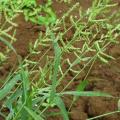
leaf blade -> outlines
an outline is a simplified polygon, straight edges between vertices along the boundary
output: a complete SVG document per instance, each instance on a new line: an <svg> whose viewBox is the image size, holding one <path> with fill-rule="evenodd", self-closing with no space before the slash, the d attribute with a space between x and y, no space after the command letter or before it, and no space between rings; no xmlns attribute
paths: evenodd
<svg viewBox="0 0 120 120"><path fill-rule="evenodd" d="M64 120L69 120L68 114L63 101L59 96L56 96L54 99L54 101L61 111L61 113L63 117Z"/></svg>

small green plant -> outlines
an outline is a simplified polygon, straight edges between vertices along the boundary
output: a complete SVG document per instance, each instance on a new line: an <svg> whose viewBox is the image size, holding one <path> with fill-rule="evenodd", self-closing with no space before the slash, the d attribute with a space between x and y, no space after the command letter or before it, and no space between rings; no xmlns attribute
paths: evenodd
<svg viewBox="0 0 120 120"><path fill-rule="evenodd" d="M44 5L37 5L36 0L28 1L29 0L24 0L23 13L24 11L25 19L28 21L29 20L34 23L42 25L49 25L51 23L55 23L56 19L56 15L55 14L51 8L52 1L51 0L47 0L49 1ZM44 14L45 14L45 16L41 15Z"/></svg>
<svg viewBox="0 0 120 120"><path fill-rule="evenodd" d="M51 7L52 1L50 0L48 0L46 4L44 5L38 5L36 1L37 0L13 0L11 1L7 0L5 1L1 1L0 5L1 5L0 9L1 9L0 11L3 11L5 15L6 20L10 22L10 23L14 23L12 22L12 18L16 18L14 17L17 16L21 13L23 13L25 17L26 21L30 21L36 24L45 25L49 25L47 24L54 23L56 20L56 16ZM45 14L44 16L41 14Z"/></svg>

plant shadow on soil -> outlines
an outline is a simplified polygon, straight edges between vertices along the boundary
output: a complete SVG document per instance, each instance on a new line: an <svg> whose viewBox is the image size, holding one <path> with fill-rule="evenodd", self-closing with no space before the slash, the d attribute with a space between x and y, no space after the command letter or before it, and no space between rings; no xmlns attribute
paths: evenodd
<svg viewBox="0 0 120 120"><path fill-rule="evenodd" d="M117 46L111 46L110 50L109 48L109 53L113 55L116 59L117 60L112 61L107 65L97 62L93 67L87 79L90 81L88 86L87 86L86 90L91 91L100 91L109 93L115 96L120 96L120 62L119 58L120 54L120 45L115 45ZM116 110L117 110L117 101L119 100L109 98L93 97L81 97L72 107L71 109L70 120L85 120L89 117L93 117L99 115ZM23 58L28 55L29 51L28 50L28 45L30 41L34 42L35 40L38 36L39 31L43 31L44 33L45 28L35 25L34 25L28 22L25 22L22 16L21 15L18 19L17 17L17 22L19 25L18 29L17 27L17 31L16 38L18 39L16 43L14 43L14 47L19 55ZM0 78L3 79L7 76L12 67L17 67L17 61L16 56L11 51L9 54L9 58L0 71ZM58 4L57 2L53 2L53 7L55 10L58 17L61 17L63 13L67 11L71 5L75 4L74 3L79 1L79 0L74 0L71 4L66 6L65 4ZM108 116L98 119L101 120L120 120L120 114L114 114L112 115ZM91 1L89 0L80 0L80 6L81 5L84 9L86 9L91 5ZM63 98L67 109L68 109L72 101L72 97L67 96ZM69 89L73 89L77 85L79 81L78 80L84 78L84 76L85 72L81 78L78 77L70 86ZM71 79L72 77L70 73L69 74L66 78L66 81L63 81L61 86L59 87L64 87L66 84L67 80ZM56 117L49 117L48 120L61 120L63 119L59 116L54 116ZM0 45L0 51L4 51L4 46L1 42ZM40 55L39 56L35 56L31 59L38 61ZM56 109L49 109L48 112L53 111L58 111L58 109L54 108ZM77 13L75 10L72 14L77 17ZM72 33L72 31L68 33L67 37L70 37ZM69 56L70 59L73 59L73 55ZM41 51L45 51L45 49L41 47ZM42 65L44 64L44 60L41 64ZM2 120L2 118L0 118L0 120ZM50 54L52 53L47 53Z"/></svg>

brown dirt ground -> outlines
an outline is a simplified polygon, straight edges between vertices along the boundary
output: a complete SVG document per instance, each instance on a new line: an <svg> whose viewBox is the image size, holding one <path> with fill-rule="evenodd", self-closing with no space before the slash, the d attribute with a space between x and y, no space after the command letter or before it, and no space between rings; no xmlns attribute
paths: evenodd
<svg viewBox="0 0 120 120"><path fill-rule="evenodd" d="M120 56L120 45L115 45L117 46L112 46L110 50L109 51L114 57L115 55L116 60L112 61L110 61L109 65L104 65L100 63L96 63L94 66L87 79L90 81L88 86L85 90L91 90L107 92L115 96L120 96ZM70 120L85 120L90 117L92 117L109 112L116 110L117 110L117 101L119 100L109 98L91 97L80 97L82 98L78 99L71 109L70 114ZM34 25L28 22L25 22L22 16L20 16L17 20L18 25L19 23L19 28L18 26L17 31L16 38L18 39L16 43L14 43L14 47L17 51L17 52L23 59L29 53L28 48L28 44L31 40L33 41L37 38L39 31L43 30L44 29L39 26ZM82 8L86 9L90 6L91 2L90 0L74 0L70 5L60 4L54 1L53 6L55 10L58 17L61 17L63 13L69 9L71 5L72 5L76 2L80 2L80 6L82 6ZM3 69L0 69L0 77L1 79L5 78L5 77L13 67L13 66L17 66L16 57L13 52L9 53L9 58L4 65ZM116 114L108 116L98 119L101 120L120 120L120 114ZM72 97L67 96L63 98L67 109L68 109L72 101ZM77 80L85 78L85 74L82 75L84 76L80 76L81 78L78 77L72 84L69 88L70 89L74 88L79 82L80 81ZM54 116L56 117L51 117L47 119L49 120L61 120L63 119L59 116ZM0 44L0 51L4 50L4 44L3 46L1 42ZM63 87L66 85L67 81L63 81L61 87ZM72 78L71 74L69 74L66 79L68 79L68 80ZM75 10L72 14L76 16L78 16L78 14ZM35 59L39 59L39 55L32 58ZM58 109L54 108L56 109L52 109L52 111L58 111ZM41 48L42 51L45 51L45 49ZM116 2L120 2L119 0L116 0ZM44 62L40 64L43 66ZM69 37L72 32L67 36Z"/></svg>

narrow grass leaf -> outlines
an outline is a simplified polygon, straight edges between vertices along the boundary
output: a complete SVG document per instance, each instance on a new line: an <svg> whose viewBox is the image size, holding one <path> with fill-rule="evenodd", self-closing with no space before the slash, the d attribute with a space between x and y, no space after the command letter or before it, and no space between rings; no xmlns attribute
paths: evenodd
<svg viewBox="0 0 120 120"><path fill-rule="evenodd" d="M56 96L54 99L55 104L59 107L60 110L64 120L69 120L68 114L63 101L59 96Z"/></svg>
<svg viewBox="0 0 120 120"><path fill-rule="evenodd" d="M101 52L101 55L105 56L106 58L115 60L115 58L105 53Z"/></svg>
<svg viewBox="0 0 120 120"><path fill-rule="evenodd" d="M85 88L88 84L88 80L82 80L84 81L80 82L81 83L77 86L76 91L81 92L79 91L84 91ZM74 103L79 97L80 96L75 96L74 95L73 100L69 109L71 109L71 108Z"/></svg>
<svg viewBox="0 0 120 120"><path fill-rule="evenodd" d="M84 80L81 82L80 83L77 87L76 91L84 91L85 88L88 84L88 80Z"/></svg>
<svg viewBox="0 0 120 120"><path fill-rule="evenodd" d="M101 118L109 115L112 115L118 113L120 113L119 109L118 111L109 112L104 114L100 115L97 116L92 118L88 118L87 120L97 120L100 119L98 118L103 119Z"/></svg>
<svg viewBox="0 0 120 120"><path fill-rule="evenodd" d="M2 37L0 37L0 41L4 43L6 45L12 50L16 53L16 51L11 44L12 43L10 43Z"/></svg>
<svg viewBox="0 0 120 120"><path fill-rule="evenodd" d="M81 92L77 91L70 91L66 92L63 92L58 95L68 95L81 96L88 96L92 97L95 96L108 97L112 97L112 95L105 93L92 91L79 91Z"/></svg>
<svg viewBox="0 0 120 120"><path fill-rule="evenodd" d="M96 56L102 61L102 62L107 64L108 62L108 60L107 60L103 57L99 55Z"/></svg>

